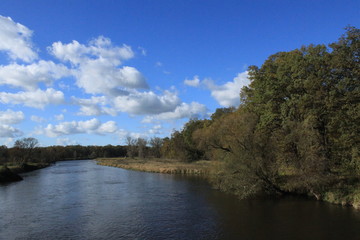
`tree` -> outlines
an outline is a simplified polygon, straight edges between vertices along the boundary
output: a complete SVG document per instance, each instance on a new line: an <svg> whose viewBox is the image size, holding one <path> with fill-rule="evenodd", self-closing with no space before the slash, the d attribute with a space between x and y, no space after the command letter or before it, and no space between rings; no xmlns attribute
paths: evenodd
<svg viewBox="0 0 360 240"><path fill-rule="evenodd" d="M230 107L226 108L217 108L215 112L211 115L211 120L214 121L224 116L225 115L229 114L235 111L236 109L233 107Z"/></svg>
<svg viewBox="0 0 360 240"><path fill-rule="evenodd" d="M349 174L360 173L360 133L360 57L360 30L349 27L346 33L336 42L330 45L332 52L324 45L310 45L288 52L280 52L270 56L261 67L253 66L249 68L250 85L241 91L242 106L234 113L227 113L214 118L210 126L196 131L198 141L202 147L210 147L218 159L223 159L224 163L216 182L225 188L244 196L249 193L264 190L275 192L289 191L310 192L317 196L327 186L337 179L334 173L340 172ZM286 180L284 185L284 176Z"/></svg>
<svg viewBox="0 0 360 240"><path fill-rule="evenodd" d="M154 137L150 139L149 143L151 147L152 155L157 158L160 158L161 156L161 148L163 144L163 139L162 139L158 137Z"/></svg>
<svg viewBox="0 0 360 240"><path fill-rule="evenodd" d="M33 161L33 152L36 147L38 147L39 143L37 139L35 138L30 137L28 138L24 138L15 141L14 148L18 149L18 153L19 152L21 157L19 157L18 161L21 163L25 163L29 161Z"/></svg>
<svg viewBox="0 0 360 240"><path fill-rule="evenodd" d="M127 156L131 158L135 157L136 155L136 139L131 138L133 137L127 136L126 140L127 146Z"/></svg>
<svg viewBox="0 0 360 240"><path fill-rule="evenodd" d="M136 145L138 150L138 154L139 158L144 158L148 155L147 154L146 150L147 140L143 138L138 138L136 141Z"/></svg>
<svg viewBox="0 0 360 240"><path fill-rule="evenodd" d="M3 145L1 145L0 148L0 163L6 163L7 161L8 156L9 158L8 154L8 150L7 146Z"/></svg>

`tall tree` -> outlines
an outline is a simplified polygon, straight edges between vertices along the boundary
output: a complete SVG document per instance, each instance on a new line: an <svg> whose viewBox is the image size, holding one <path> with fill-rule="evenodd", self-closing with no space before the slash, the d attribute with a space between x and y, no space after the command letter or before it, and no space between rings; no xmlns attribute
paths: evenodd
<svg viewBox="0 0 360 240"><path fill-rule="evenodd" d="M138 150L138 154L139 158L145 158L147 155L147 151L146 147L147 143L147 140L143 138L138 138L136 141L136 145Z"/></svg>
<svg viewBox="0 0 360 240"><path fill-rule="evenodd" d="M137 153L136 152L137 147L136 144L137 143L136 139L132 138L131 136L127 136L126 140L127 146L127 156L131 158L135 157Z"/></svg>
<svg viewBox="0 0 360 240"><path fill-rule="evenodd" d="M151 149L153 157L158 158L162 157L161 156L161 148L163 144L163 142L164 140L158 137L154 137L152 138L151 138L149 142Z"/></svg>
<svg viewBox="0 0 360 240"><path fill-rule="evenodd" d="M19 157L20 159L19 158L20 163L25 163L29 161L34 160L32 156L35 148L38 147L39 143L37 139L35 138L30 137L28 138L23 138L19 140L16 140L14 146L15 149L18 149L18 152L20 152L21 157Z"/></svg>

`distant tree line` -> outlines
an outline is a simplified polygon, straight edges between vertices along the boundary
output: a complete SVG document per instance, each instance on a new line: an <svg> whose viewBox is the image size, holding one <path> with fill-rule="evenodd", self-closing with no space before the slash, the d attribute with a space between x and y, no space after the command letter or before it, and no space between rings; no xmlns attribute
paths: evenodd
<svg viewBox="0 0 360 240"><path fill-rule="evenodd" d="M16 140L13 147L8 148L7 146L0 146L0 164L9 164L20 165L26 163L51 163L63 160L72 160L119 157L144 158L161 158L161 148L163 144L163 138L154 137L149 140L142 138L136 138L126 137L126 145L89 146L74 145L64 146L59 146L39 147L39 141L35 138L30 137Z"/></svg>
<svg viewBox="0 0 360 240"><path fill-rule="evenodd" d="M118 145L116 146L111 145L101 146L85 146L77 145L63 146L59 146L39 147L38 139L32 138L24 138L16 141L13 147L9 148L5 146L0 146L0 164L20 164L32 162L33 163L52 163L57 161L66 160L93 159L99 157L125 157L127 153L127 147Z"/></svg>

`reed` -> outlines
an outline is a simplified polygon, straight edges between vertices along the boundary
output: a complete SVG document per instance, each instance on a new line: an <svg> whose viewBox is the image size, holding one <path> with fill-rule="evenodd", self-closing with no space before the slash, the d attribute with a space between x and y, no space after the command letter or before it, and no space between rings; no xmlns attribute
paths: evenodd
<svg viewBox="0 0 360 240"><path fill-rule="evenodd" d="M188 163L178 161L174 160L164 159L157 159L153 158L145 159L123 158L97 158L97 164L101 165L122 168L132 170L142 171L147 172L164 173L169 174L178 174L201 175L208 175L211 167L213 163L209 161L199 161Z"/></svg>

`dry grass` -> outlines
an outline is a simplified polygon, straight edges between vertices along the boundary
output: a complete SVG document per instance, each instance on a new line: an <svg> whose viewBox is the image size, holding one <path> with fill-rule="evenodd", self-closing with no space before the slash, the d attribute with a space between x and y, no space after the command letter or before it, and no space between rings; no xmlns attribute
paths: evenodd
<svg viewBox="0 0 360 240"><path fill-rule="evenodd" d="M173 174L181 174L204 175L208 175L210 171L210 168L213 163L209 161L198 161L190 163L186 163L174 160L162 159L144 159L122 158L98 158L96 162L100 165L116 167L127 169L147 172L151 172Z"/></svg>

